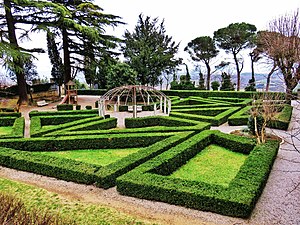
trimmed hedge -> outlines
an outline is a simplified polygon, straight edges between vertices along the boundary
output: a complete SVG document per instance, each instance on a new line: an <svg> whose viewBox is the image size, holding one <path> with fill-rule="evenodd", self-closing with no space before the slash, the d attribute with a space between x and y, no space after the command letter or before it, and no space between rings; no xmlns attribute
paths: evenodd
<svg viewBox="0 0 300 225"><path fill-rule="evenodd" d="M211 124L214 126L218 126L226 122L227 122L228 117L241 108L239 107L226 107L220 108L222 107L218 108L200 109L179 109L171 111L170 116L178 117L193 120L212 123ZM216 113L220 113L218 114L216 116ZM201 114L205 114L206 115L201 115Z"/></svg>
<svg viewBox="0 0 300 225"><path fill-rule="evenodd" d="M247 99L254 97L252 96L258 93L256 92L236 91L209 91L189 90L163 90L162 92L167 95L170 96L178 96L182 98L186 98L192 96L196 96L204 98L213 97L217 97L236 98L249 98ZM267 92L271 95L278 95L278 92ZM285 97L285 93L280 93L280 94L283 98Z"/></svg>
<svg viewBox="0 0 300 225"><path fill-rule="evenodd" d="M0 112L0 119L2 119L4 117L21 117L21 113L19 112Z"/></svg>
<svg viewBox="0 0 300 225"><path fill-rule="evenodd" d="M57 111L62 111L73 110L73 105L71 104L60 104L58 105L57 106Z"/></svg>
<svg viewBox="0 0 300 225"><path fill-rule="evenodd" d="M60 137L52 138L54 137L41 137L26 139L16 139L0 140L0 146L9 148L13 148L18 150L29 151L50 151L84 149L105 149L139 147L143 147L148 146L156 142L160 141L169 136L175 135L172 133L163 133L140 134L134 133L132 134L121 134L99 135L80 136Z"/></svg>
<svg viewBox="0 0 300 225"><path fill-rule="evenodd" d="M117 179L117 189L121 194L146 199L165 202L205 211L210 211L225 215L246 218L250 216L255 204L261 193L267 180L279 147L279 142L270 142L263 145L255 146L255 140L222 133L218 131L203 131L187 140L141 165ZM217 144L236 151L249 154L245 162L239 171L237 175L231 182L228 187L219 185L208 184L204 182L187 180L167 177L168 175L179 168L196 155L203 149L210 144Z"/></svg>
<svg viewBox="0 0 300 225"><path fill-rule="evenodd" d="M137 144L133 147L146 147L133 154L127 156L116 162L103 167L64 158L42 155L37 152L30 152L0 147L0 164L7 167L23 170L70 181L88 184L95 184L99 187L108 188L114 186L117 177L131 170L137 166L176 145L180 142L188 138L193 132L187 132L181 133L163 135L163 140L160 133L154 136L155 141L149 141L154 137L147 135L148 141L141 140L143 135L139 134L140 145L137 141L126 139L128 137L123 137L125 143L129 142ZM147 144L152 143L149 147L145 146L146 141ZM155 138L160 137L160 140Z"/></svg>
<svg viewBox="0 0 300 225"><path fill-rule="evenodd" d="M43 136L47 137L48 136L73 136L68 134L71 133L74 135L74 132L78 131L82 132L84 131L88 131L89 133L83 135L93 135L97 134L94 132L99 131L107 130L109 129L116 128L117 124L117 120L116 118L112 118L104 119L103 118L93 121L86 121L83 123L79 124L79 123L66 126L58 125L59 127L56 129L43 135Z"/></svg>
<svg viewBox="0 0 300 225"><path fill-rule="evenodd" d="M14 121L12 126L12 130L11 134L7 135L0 135L0 139L3 138L22 138L24 134L25 122L25 121L24 117L20 117L18 118L14 118Z"/></svg>
<svg viewBox="0 0 300 225"><path fill-rule="evenodd" d="M293 108L293 107L289 105L285 105L281 112L277 115L275 119L269 122L269 124L267 126L270 128L285 130L287 130L289 126L289 122L290 124Z"/></svg>
<svg viewBox="0 0 300 225"><path fill-rule="evenodd" d="M279 114L271 121L267 124L267 127L276 129L287 130L291 119L293 107L291 106L286 104L281 110ZM247 106L234 114L228 118L228 124L232 126L245 125L247 125L249 118L250 117L249 112L252 106Z"/></svg>
<svg viewBox="0 0 300 225"><path fill-rule="evenodd" d="M250 115L249 112L252 107L253 106L247 106L242 109L238 111L232 115L228 118L228 123L230 126L234 126L247 125L249 118Z"/></svg>
<svg viewBox="0 0 300 225"><path fill-rule="evenodd" d="M109 90L104 89L78 89L77 92L78 95L100 95L98 96L103 95Z"/></svg>
<svg viewBox="0 0 300 225"><path fill-rule="evenodd" d="M82 110L64 111L31 111L29 114L30 118L36 116L52 116L67 115L71 116L75 115L84 114L93 114L98 115L98 110L96 109L94 110Z"/></svg>
<svg viewBox="0 0 300 225"><path fill-rule="evenodd" d="M36 137L45 135L46 136L51 136L51 133L58 131L59 132L66 130L66 131L73 130L85 130L102 129L106 129L115 128L117 123L117 119L115 118L108 119L104 120L103 119L102 117L94 116L92 117L86 118L66 123L55 126L47 127L42 129L41 117L33 117L31 120L31 124L30 129L31 137Z"/></svg>
<svg viewBox="0 0 300 225"><path fill-rule="evenodd" d="M205 98L197 97L190 97L186 98L173 101L172 103L172 107L175 106L192 105L208 105L216 103L216 101Z"/></svg>
<svg viewBox="0 0 300 225"><path fill-rule="evenodd" d="M0 120L0 126L13 126L14 123L16 118L18 117L1 117Z"/></svg>
<svg viewBox="0 0 300 225"><path fill-rule="evenodd" d="M137 128L119 129L105 130L101 130L81 131L82 130L75 131L71 131L67 129L50 133L45 135L46 136L73 136L90 135L111 134L142 133L154 133L159 132L163 133L170 132L178 132L193 131L196 133L198 133L204 130L209 129L210 129L210 123L192 121L190 121L195 123L195 125L193 126L171 126L173 127L165 126L161 126L145 127ZM180 119L182 118L168 117L171 119Z"/></svg>
<svg viewBox="0 0 300 225"><path fill-rule="evenodd" d="M190 120L179 118L170 117L160 116L148 116L150 117L130 118L125 118L125 127L128 128L137 128L153 126L166 126L170 127L175 126L193 126L197 125L197 122Z"/></svg>
<svg viewBox="0 0 300 225"><path fill-rule="evenodd" d="M51 125L57 125L61 124L75 121L87 118L96 117L96 115L94 114L77 114L70 116L71 115L67 115L51 116L40 116L41 124L42 126Z"/></svg>

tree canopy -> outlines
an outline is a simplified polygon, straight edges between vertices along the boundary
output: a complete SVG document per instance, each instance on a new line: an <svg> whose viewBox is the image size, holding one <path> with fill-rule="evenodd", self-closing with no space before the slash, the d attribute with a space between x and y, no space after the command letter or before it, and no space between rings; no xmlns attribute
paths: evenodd
<svg viewBox="0 0 300 225"><path fill-rule="evenodd" d="M207 78L206 85L208 91L210 88L210 84L211 70L210 63L213 58L217 56L219 51L216 48L214 41L211 37L207 36L202 36L194 39L188 43L184 50L188 52L190 55L191 59L197 62L201 61L205 64L207 71Z"/></svg>
<svg viewBox="0 0 300 225"><path fill-rule="evenodd" d="M279 69L283 75L286 86L287 99L291 99L293 90L297 85L300 80L300 25L299 10L298 10L291 14L287 14L271 21L269 25L269 29L265 31L259 33L258 42L258 49L265 54L274 61L274 65L276 65Z"/></svg>
<svg viewBox="0 0 300 225"><path fill-rule="evenodd" d="M137 72L137 79L140 84L145 85L149 85L154 86L159 83L159 78L163 72L171 67L175 67L179 64L180 60L175 58L175 55L178 51L179 44L177 44L173 41L171 36L166 35L166 32L164 24L164 20L159 24L158 18L151 19L148 15L145 19L141 13L139 16L138 22L133 32L126 30L124 36L124 44L121 48L128 64Z"/></svg>
<svg viewBox="0 0 300 225"><path fill-rule="evenodd" d="M244 65L243 66L243 61L239 57L239 53L244 49L248 48L253 45L252 44L252 39L256 32L256 26L248 23L243 22L241 23L233 23L227 26L228 27L221 28L214 32L214 38L218 46L222 49L224 49L226 53L231 53L233 56L236 67L237 77L237 89L239 92L240 88L240 75Z"/></svg>

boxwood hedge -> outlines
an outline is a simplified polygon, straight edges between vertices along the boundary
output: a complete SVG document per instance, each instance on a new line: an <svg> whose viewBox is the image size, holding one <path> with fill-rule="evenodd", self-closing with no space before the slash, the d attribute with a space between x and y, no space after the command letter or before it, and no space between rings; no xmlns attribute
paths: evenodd
<svg viewBox="0 0 300 225"><path fill-rule="evenodd" d="M241 108L239 107L219 107L221 108L197 109L178 109L171 111L170 116L178 117L187 119L192 120L207 122L211 123L214 126L218 126L226 122L227 122L228 117Z"/></svg>
<svg viewBox="0 0 300 225"><path fill-rule="evenodd" d="M0 140L0 146L21 150L28 151L53 151L64 150L87 149L105 149L139 147L143 147L148 146L165 138L173 135L176 133L159 133L143 134L134 133L130 134L91 135L87 136L53 137L41 137L26 139L28 138L16 139Z"/></svg>
<svg viewBox="0 0 300 225"><path fill-rule="evenodd" d="M56 157L39 154L36 150L54 150L52 149L48 149L49 145L42 148L42 142L45 143L50 141L52 139L34 139L30 144L23 140L23 144L28 146L23 148L30 151L22 151L10 148L0 147L0 165L8 167L32 172L48 176L55 177L69 181L88 184L95 184L100 187L107 188L114 186L116 178L148 160L187 139L193 132L184 132L180 133L171 133L163 135L159 133L150 135L146 134L138 134L122 136L119 135L120 140L115 143L116 137L112 135L109 137L96 139L96 137L88 141L94 141L93 146L85 139L78 140L81 148L85 145L84 149L89 148L95 149L99 148L142 147L138 152L129 155L116 162L103 167L60 157ZM66 141L60 140L59 150L67 149L73 144L71 143L66 144ZM34 146L32 142L40 142L39 144ZM114 142L115 144L107 144L107 141ZM5 146L10 146L7 141ZM20 142L15 147L20 147Z"/></svg>
<svg viewBox="0 0 300 225"><path fill-rule="evenodd" d="M14 118L14 121L12 127L12 132L10 134L6 135L0 135L1 140L3 138L22 138L24 134L25 121L24 117L17 117L19 118Z"/></svg>
<svg viewBox="0 0 300 225"><path fill-rule="evenodd" d="M102 117L94 116L95 117L91 117L70 122L54 126L48 127L42 129L42 126L40 117L33 117L31 120L30 129L31 137L47 136L51 136L52 133L57 131L58 132L66 132L79 130L83 131L84 130L99 130L106 129L115 128L117 124L117 119L115 118L103 119Z"/></svg>
<svg viewBox="0 0 300 225"><path fill-rule="evenodd" d="M238 217L249 217L262 191L267 180L278 150L279 142L269 142L263 145L255 146L254 140L222 133L218 131L203 131L143 164L117 179L117 190L122 194L145 199L160 201L206 211L210 211L226 215ZM217 144L238 152L242 152L249 155L236 176L231 182L228 187L220 185L209 184L204 182L187 180L169 177L168 175L186 163L186 161L192 158L203 149L210 144Z"/></svg>
<svg viewBox="0 0 300 225"><path fill-rule="evenodd" d="M291 119L293 107L289 105L286 104L281 110L276 117L271 120L267 125L267 127L276 129L287 130ZM252 106L248 106L244 108L235 113L228 118L228 124L232 126L245 125L247 125L249 118L249 112Z"/></svg>

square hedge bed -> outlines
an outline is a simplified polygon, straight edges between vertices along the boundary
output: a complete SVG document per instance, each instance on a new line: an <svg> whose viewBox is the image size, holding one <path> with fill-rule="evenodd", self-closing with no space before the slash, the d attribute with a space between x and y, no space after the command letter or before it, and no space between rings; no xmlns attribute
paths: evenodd
<svg viewBox="0 0 300 225"><path fill-rule="evenodd" d="M125 123L126 129L112 129L108 130L109 128L113 128L113 126L109 127L108 126L97 129L91 130L81 126L86 126L85 123L78 126L72 126L66 127L56 131L45 134L43 136L65 136L84 135L107 134L144 133L154 133L159 132L163 133L170 132L177 132L194 131L196 134L206 129L210 129L210 124L205 122L200 122L181 118L162 116L148 116L150 117L132 118L125 118ZM107 125L111 124L115 118L110 118L103 121L102 125L106 124ZM99 126L101 123L99 121Z"/></svg>
<svg viewBox="0 0 300 225"><path fill-rule="evenodd" d="M276 157L279 146L279 142L270 142L256 147L255 140L222 133L218 131L203 131L143 164L117 179L117 189L121 194L146 199L160 201L195 209L214 212L225 215L237 217L249 217L266 183L274 161ZM232 151L243 153L248 155L244 163L240 168L235 177L231 181L228 186L213 184L198 181L173 178L170 175L181 167L189 160L193 158L207 146L213 144L215 144L226 148Z"/></svg>
<svg viewBox="0 0 300 225"><path fill-rule="evenodd" d="M291 119L293 108L291 105L285 104L282 108L278 114L267 124L267 127L276 129L287 130ZM238 111L232 115L228 118L228 123L230 126L247 125L250 115L250 111L252 107L253 106L246 106L246 107Z"/></svg>
<svg viewBox="0 0 300 225"><path fill-rule="evenodd" d="M229 117L234 113L240 109L240 107L220 107L216 108L203 108L183 109L175 109L171 111L170 116L175 117L183 118L191 120L206 122L211 123L212 126L218 126L226 122L227 122L228 117Z"/></svg>
<svg viewBox="0 0 300 225"><path fill-rule="evenodd" d="M144 133L100 135L79 137L39 138L24 139L0 140L0 165L15 169L22 170L74 182L88 184L94 184L99 187L108 188L114 186L117 177L131 170L137 166L165 151L190 137L194 132L179 132L175 133L152 133L150 134ZM59 156L58 157L41 154L42 151L59 151L77 149L88 149L95 150L119 148L141 148L135 153L133 153L115 162L105 166L96 165L66 158Z"/></svg>
<svg viewBox="0 0 300 225"><path fill-rule="evenodd" d="M5 117L0 119L0 127L9 127L11 128L9 133L4 134L0 134L0 139L17 138L22 138L24 134L25 122L25 121L24 117L9 117L9 119L5 119L8 117ZM8 123L6 122L11 121Z"/></svg>

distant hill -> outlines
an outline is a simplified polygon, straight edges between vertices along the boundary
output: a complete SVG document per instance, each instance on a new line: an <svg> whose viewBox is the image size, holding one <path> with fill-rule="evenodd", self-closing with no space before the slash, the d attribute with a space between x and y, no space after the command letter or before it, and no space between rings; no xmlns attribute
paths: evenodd
<svg viewBox="0 0 300 225"><path fill-rule="evenodd" d="M285 86L283 78L281 74L280 75L276 74L273 74L272 78L271 76L270 91L283 92L285 91ZM251 74L250 72L246 72L241 74L241 89L244 89L248 84L249 79L251 79ZM267 74L255 74L256 84L258 84L261 86L263 83L264 87L265 87L267 80ZM191 72L191 78L197 85L199 81L199 76L197 72L193 72L192 74ZM216 74L212 75L211 81L213 81L215 80L220 82L221 80L221 74ZM237 80L236 75L233 75L232 78L232 82L237 83Z"/></svg>

